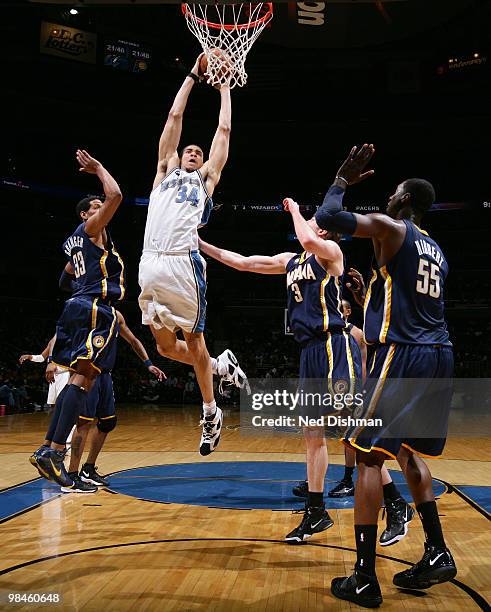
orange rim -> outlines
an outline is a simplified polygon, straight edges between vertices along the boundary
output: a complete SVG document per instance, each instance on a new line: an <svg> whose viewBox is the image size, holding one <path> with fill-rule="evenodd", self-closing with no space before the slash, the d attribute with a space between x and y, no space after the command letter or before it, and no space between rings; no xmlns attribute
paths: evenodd
<svg viewBox="0 0 491 612"><path fill-rule="evenodd" d="M221 24L208 21L200 18L193 14L190 9L188 3L183 3L181 7L183 15L187 17L192 16L195 21L201 25L205 25L209 28L218 29L223 29L230 31L235 29L240 30L249 29L257 26L264 22L272 16L273 10L273 3L263 3L266 10L265 14L252 22L243 24Z"/></svg>

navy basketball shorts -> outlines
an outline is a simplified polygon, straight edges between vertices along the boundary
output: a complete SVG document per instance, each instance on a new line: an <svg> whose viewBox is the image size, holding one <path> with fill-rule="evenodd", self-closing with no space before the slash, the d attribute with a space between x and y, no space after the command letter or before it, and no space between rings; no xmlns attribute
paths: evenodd
<svg viewBox="0 0 491 612"><path fill-rule="evenodd" d="M79 416L79 418L85 421L91 421L96 419L103 420L115 417L115 400L114 396L112 376L110 372L103 372L97 378L93 386L88 395L87 402L85 407Z"/></svg>
<svg viewBox="0 0 491 612"><path fill-rule="evenodd" d="M56 327L56 340L52 350L52 362L56 364L57 366L70 369L71 357L71 343L70 338L67 333L62 324L58 320Z"/></svg>
<svg viewBox="0 0 491 612"><path fill-rule="evenodd" d="M103 302L97 297L93 298L89 296L76 296L67 301L57 326L62 328L68 339L68 348L70 359L69 364L71 368L75 369L78 360L88 360L99 372L113 369L116 358L116 345L119 332L119 326L117 320L117 314L114 308Z"/></svg>
<svg viewBox="0 0 491 612"><path fill-rule="evenodd" d="M302 349L300 357L299 390L303 392L304 401L300 402L301 415L316 418L341 411L340 404L336 403L336 408L332 400L329 404L330 398L341 397L347 394L355 394L362 377L362 361L360 349L352 335L345 332L338 333L328 333L326 338L322 340L314 340ZM324 398L322 403L313 400L311 396L307 397L307 393Z"/></svg>
<svg viewBox="0 0 491 612"><path fill-rule="evenodd" d="M364 389L364 407L359 415L368 420L380 419L383 425L354 426L347 433L344 442L363 452L380 451L394 460L402 446L423 457L437 457L442 454L446 441L453 388L454 359L452 346L391 344L372 347L367 362L367 379Z"/></svg>

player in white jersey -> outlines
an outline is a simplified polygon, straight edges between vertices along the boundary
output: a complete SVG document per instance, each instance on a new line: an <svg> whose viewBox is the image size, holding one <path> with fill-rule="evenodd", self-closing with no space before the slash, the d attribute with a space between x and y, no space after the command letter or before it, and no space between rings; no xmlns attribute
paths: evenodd
<svg viewBox="0 0 491 612"><path fill-rule="evenodd" d="M195 83L200 81L199 70L200 55L191 72L186 77L177 94L160 137L157 170L150 197L143 249L139 270L139 281L141 292L139 299L143 324L149 325L161 355L193 366L203 399L203 430L200 445L200 454L209 455L219 443L223 412L216 406L213 389L213 372L224 380L241 388L248 383L232 352L228 349L216 359L210 358L203 336L206 306L205 294L206 288L205 261L198 252L198 228L207 223L212 207L211 197L227 160L231 126L231 98L229 85L220 85L221 104L218 127L213 139L208 160L204 160L203 149L194 143L184 147L180 157L177 150L181 136L183 115L189 95ZM185 341L177 339L176 333L181 330Z"/></svg>

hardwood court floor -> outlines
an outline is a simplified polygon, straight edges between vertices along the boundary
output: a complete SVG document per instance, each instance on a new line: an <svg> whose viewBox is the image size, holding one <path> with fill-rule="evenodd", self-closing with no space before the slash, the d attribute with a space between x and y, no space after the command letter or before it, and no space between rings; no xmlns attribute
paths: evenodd
<svg viewBox="0 0 491 612"><path fill-rule="evenodd" d="M329 588L332 577L350 574L355 560L352 510L331 510L335 525L304 546L286 546L282 541L284 535L299 523L301 515L267 510L235 510L194 505L156 503L102 490L95 495L58 495L1 523L0 585L1 609L10 609L5 600L6 592L57 592L63 596L62 610L249 611L351 610L358 607L332 598ZM118 428L110 435L99 463L102 473L152 465L227 462L303 462L303 445L301 437L256 438L240 435L237 414L229 414L219 451L204 459L196 452L200 434L196 409L120 410ZM392 575L420 558L424 538L418 518L412 522L408 536L396 546L378 549L378 574L384 594L384 610L476 610L491 598L490 534L488 518L457 493L442 494L439 507L446 538L459 568L457 582L437 586L423 594L402 593L392 586ZM2 489L33 479L37 475L26 459L43 438L47 422L47 415L35 414L0 418L0 448L3 466L0 483ZM451 438L444 459L430 462L433 476L453 485L491 486L491 441L487 438L459 439ZM334 442L329 444L331 463L343 463L342 447ZM31 604L15 609L30 610L40 608Z"/></svg>

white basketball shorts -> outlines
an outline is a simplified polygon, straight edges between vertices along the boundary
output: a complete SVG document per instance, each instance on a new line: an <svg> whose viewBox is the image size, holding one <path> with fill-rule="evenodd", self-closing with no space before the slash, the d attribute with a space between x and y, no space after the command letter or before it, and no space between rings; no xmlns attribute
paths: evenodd
<svg viewBox="0 0 491 612"><path fill-rule="evenodd" d="M139 282L141 289L139 303L142 313L142 324L151 325L157 329L166 328L173 332L180 329L189 332L203 332L205 327L206 305L206 263L197 250L177 253L165 253L149 251L143 252L139 268Z"/></svg>
<svg viewBox="0 0 491 612"><path fill-rule="evenodd" d="M54 405L59 395L65 386L68 384L70 376L73 373L69 370L61 367L57 367L54 377L54 382L49 384L49 387L47 400L47 404Z"/></svg>

